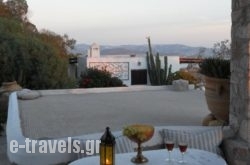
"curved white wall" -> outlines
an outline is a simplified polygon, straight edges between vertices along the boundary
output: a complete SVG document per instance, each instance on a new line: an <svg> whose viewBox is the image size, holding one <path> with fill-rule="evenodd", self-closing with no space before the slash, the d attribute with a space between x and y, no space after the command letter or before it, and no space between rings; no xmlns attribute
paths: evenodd
<svg viewBox="0 0 250 165"><path fill-rule="evenodd" d="M74 154L62 153L39 153L38 150L38 145L36 145L36 153L28 153L27 154L26 149L19 149L17 153L11 153L10 150L10 143L13 139L17 141L19 145L24 145L26 137L24 137L22 132L21 125L20 114L19 114L17 97L16 92L15 92L10 95L9 100L8 116L7 123L6 131L7 141L7 148L8 146L7 153L8 157L11 163L15 163L19 165L45 165L58 164L64 162L68 162L72 160L74 160L75 156ZM64 138L66 139L61 139L66 141L68 139Z"/></svg>

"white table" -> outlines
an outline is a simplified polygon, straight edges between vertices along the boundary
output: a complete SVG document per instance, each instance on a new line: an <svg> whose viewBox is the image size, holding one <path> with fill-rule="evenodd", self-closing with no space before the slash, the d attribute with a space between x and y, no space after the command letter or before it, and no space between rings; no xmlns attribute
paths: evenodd
<svg viewBox="0 0 250 165"><path fill-rule="evenodd" d="M227 164L223 158L216 154L202 150L194 149L187 149L184 159L188 162L184 165L227 165ZM145 165L168 165L169 163L165 161L168 157L168 153L166 149L162 149L162 150L143 151L143 155L148 158L149 162L142 164ZM118 165L135 165L135 164L131 162L131 158L135 156L137 154L135 153L124 153L122 154L116 154L115 160L116 160L115 164ZM88 157L77 160L69 164L70 165L99 165L99 156L91 156L93 157ZM176 161L170 165L179 165L178 160L182 159L181 158L181 154L179 150L180 149L175 148L172 153L172 158Z"/></svg>

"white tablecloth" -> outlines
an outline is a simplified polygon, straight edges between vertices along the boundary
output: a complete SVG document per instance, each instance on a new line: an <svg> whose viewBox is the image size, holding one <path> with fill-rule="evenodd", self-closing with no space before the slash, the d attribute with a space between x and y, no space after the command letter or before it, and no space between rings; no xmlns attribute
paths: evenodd
<svg viewBox="0 0 250 165"><path fill-rule="evenodd" d="M188 162L184 165L227 165L227 164L223 158L216 154L209 152L201 150L196 149L192 149L188 148L186 153L184 157L185 161L187 161ZM161 150L160 150L143 151L143 155L148 158L149 162L142 164L145 165L166 165L169 163L165 161L168 157L168 152L165 148ZM115 160L116 160L115 164L118 165L135 165L135 164L131 162L131 158L135 156L137 154L135 153L125 153L123 154L116 154ZM72 165L99 165L99 156L93 156L91 157L83 158L73 162L69 164ZM181 154L179 150L180 149L175 148L172 153L172 158L176 161L170 165L179 165L178 160L182 159L181 158Z"/></svg>

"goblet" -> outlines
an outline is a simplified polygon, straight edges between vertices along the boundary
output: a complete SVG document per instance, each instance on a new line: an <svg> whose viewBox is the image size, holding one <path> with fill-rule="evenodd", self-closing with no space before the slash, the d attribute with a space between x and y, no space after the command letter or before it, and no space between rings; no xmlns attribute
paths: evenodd
<svg viewBox="0 0 250 165"><path fill-rule="evenodd" d="M137 155L130 160L134 163L143 163L148 162L148 159L142 155L142 148L141 144L151 139L154 133L154 127L150 125L140 124L136 124L128 126L123 129L123 135L127 136L130 140L136 143L137 143L138 146L137 151Z"/></svg>
<svg viewBox="0 0 250 165"><path fill-rule="evenodd" d="M168 151L168 159L167 157L166 161L170 162L174 161L171 159L171 152L173 151L174 145L174 141L172 140L166 140L165 143L166 147Z"/></svg>
<svg viewBox="0 0 250 165"><path fill-rule="evenodd" d="M181 156L181 160L179 160L179 163L186 163L186 161L184 159L184 155L186 151L188 146L187 142L179 142L179 149L181 153L182 157Z"/></svg>

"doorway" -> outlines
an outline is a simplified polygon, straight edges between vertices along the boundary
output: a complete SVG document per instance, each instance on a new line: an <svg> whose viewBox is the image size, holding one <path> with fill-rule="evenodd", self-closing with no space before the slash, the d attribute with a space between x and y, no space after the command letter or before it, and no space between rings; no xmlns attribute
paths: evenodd
<svg viewBox="0 0 250 165"><path fill-rule="evenodd" d="M147 83L147 71L146 69L142 69L140 70L131 70L131 85L146 85Z"/></svg>

